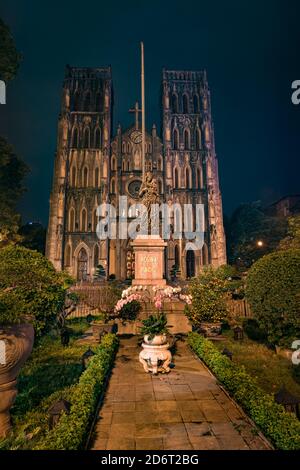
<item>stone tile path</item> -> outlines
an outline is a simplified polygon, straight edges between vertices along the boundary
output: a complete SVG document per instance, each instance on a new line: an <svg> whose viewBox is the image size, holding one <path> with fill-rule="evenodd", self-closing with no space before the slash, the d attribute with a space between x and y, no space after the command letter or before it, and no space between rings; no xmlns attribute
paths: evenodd
<svg viewBox="0 0 300 470"><path fill-rule="evenodd" d="M162 449L177 450L214 450L221 449L230 450L269 449L268 444L251 424L248 419L229 398L219 386L215 378L192 353L184 341L177 341L174 359L175 367L168 375L151 376L145 373L138 359L140 348L137 344L137 337L122 339L103 405L100 410L94 431L92 449L122 450L157 450Z"/></svg>

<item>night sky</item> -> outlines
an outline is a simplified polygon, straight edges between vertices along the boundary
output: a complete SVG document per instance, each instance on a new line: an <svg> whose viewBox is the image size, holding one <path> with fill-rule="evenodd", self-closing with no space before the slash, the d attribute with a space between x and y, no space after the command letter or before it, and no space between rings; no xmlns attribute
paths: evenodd
<svg viewBox="0 0 300 470"><path fill-rule="evenodd" d="M18 153L30 165L31 172L25 183L28 189L20 207L24 222L31 220L47 223L49 194L51 185L61 91L65 65L82 66L112 66L115 101L114 114L114 130L119 122L126 128L134 118L128 110L140 96L140 68L139 42L143 39L145 46L146 109L146 125L150 129L154 121L160 129L160 85L162 68L199 70L206 68L210 85L220 179L225 214L230 214L240 203L259 200L266 204L286 194L300 193L299 175L300 119L300 107L291 103L291 82L300 78L300 2L291 0L181 1L77 1L26 1L8 0L0 8L0 16L10 27L18 48L23 57L17 78L9 84L6 105L0 105L0 134L8 139Z"/></svg>

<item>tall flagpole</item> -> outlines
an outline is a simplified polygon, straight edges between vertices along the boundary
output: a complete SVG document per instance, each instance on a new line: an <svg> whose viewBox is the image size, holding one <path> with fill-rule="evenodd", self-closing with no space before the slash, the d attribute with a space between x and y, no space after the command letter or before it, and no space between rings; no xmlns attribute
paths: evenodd
<svg viewBox="0 0 300 470"><path fill-rule="evenodd" d="M145 178L145 94L144 73L144 45L142 41L141 44L141 98L142 120L142 170L143 182Z"/></svg>

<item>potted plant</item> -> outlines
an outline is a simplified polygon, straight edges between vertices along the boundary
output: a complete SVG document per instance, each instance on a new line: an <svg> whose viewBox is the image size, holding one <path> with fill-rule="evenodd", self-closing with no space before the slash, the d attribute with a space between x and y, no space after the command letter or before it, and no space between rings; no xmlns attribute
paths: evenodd
<svg viewBox="0 0 300 470"><path fill-rule="evenodd" d="M168 331L167 326L167 318L164 313L160 313L156 315L151 315L147 318L142 321L141 333L144 337L144 343L151 345L161 345L167 343L167 335Z"/></svg>
<svg viewBox="0 0 300 470"><path fill-rule="evenodd" d="M222 329L222 321L225 320L228 315L228 309L226 299L226 294L228 287L228 281L222 277L217 270L213 270L212 268L208 268L202 273L198 277L194 278L190 281L189 291L192 299L191 305L186 307L185 311L193 326L206 336L213 337L219 335Z"/></svg>
<svg viewBox="0 0 300 470"><path fill-rule="evenodd" d="M62 273L57 273L51 263L40 253L19 246L8 245L0 250L0 386L0 437L6 436L11 428L9 411L15 399L17 392L16 383L20 369L31 352L34 340L34 329L37 337L45 332L50 322L55 322L58 313L64 304L66 291L72 281L70 277Z"/></svg>
<svg viewBox="0 0 300 470"><path fill-rule="evenodd" d="M172 357L169 349L170 345L167 341L167 335L168 331L167 324L167 316L162 312L156 315L151 315L142 321L141 333L144 337L144 341L142 345L143 350L140 352L139 359L147 373L152 372L155 376L158 372L167 373L170 371L170 365Z"/></svg>

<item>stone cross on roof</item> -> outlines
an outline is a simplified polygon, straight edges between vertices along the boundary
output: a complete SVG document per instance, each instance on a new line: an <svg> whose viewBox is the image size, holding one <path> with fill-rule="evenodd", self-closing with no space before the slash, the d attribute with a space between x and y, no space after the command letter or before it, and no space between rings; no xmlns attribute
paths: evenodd
<svg viewBox="0 0 300 470"><path fill-rule="evenodd" d="M138 129L139 129L139 113L143 112L141 111L143 110L139 109L139 105L137 101L135 104L135 107L130 109L129 110L130 113L135 113L135 128Z"/></svg>

